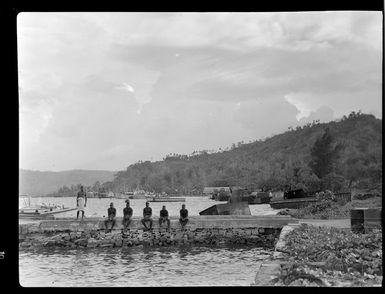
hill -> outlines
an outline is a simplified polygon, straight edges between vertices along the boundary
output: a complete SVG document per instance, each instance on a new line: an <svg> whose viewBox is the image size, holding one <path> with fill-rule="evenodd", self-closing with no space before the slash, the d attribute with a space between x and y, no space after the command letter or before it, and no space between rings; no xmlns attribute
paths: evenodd
<svg viewBox="0 0 385 294"><path fill-rule="evenodd" d="M56 191L63 186L69 186L80 184L87 186L93 185L96 181L105 182L113 180L115 172L113 171L87 170L72 170L56 172L50 171L36 171L19 169L19 194L40 195L45 195Z"/></svg>
<svg viewBox="0 0 385 294"><path fill-rule="evenodd" d="M371 115L353 112L341 119L327 123L320 123L316 121L295 129L291 128L284 133L265 139L246 144L241 143L235 144L228 150L211 153L207 151L194 152L190 155L169 154L161 161L155 162L143 161L128 166L126 170L118 172L113 181L103 184L104 189L116 191L131 190L138 188L159 192L164 191L170 193L176 192L190 194L202 192L204 186L244 186L254 188L278 189L301 188L308 190L315 190L328 188L337 191L353 187L364 187L381 183L382 179L382 120ZM323 168L324 172L318 172L314 166L318 166L318 171Z"/></svg>

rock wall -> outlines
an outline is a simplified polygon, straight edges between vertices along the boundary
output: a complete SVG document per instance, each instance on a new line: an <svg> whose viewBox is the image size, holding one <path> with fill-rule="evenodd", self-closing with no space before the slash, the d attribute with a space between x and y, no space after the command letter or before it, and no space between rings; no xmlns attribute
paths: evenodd
<svg viewBox="0 0 385 294"><path fill-rule="evenodd" d="M19 238L19 244L21 248L36 247L40 246L49 247L82 248L111 247L125 247L142 245L145 246L154 246L191 245L230 245L239 244L252 245L267 248L273 248L280 233L280 228L235 228L218 229L214 228L190 228L184 229L172 228L170 229L154 229L150 231L144 231L141 229L132 229L125 232L117 230L107 233L103 230L88 230L73 232L54 232L21 234Z"/></svg>
<svg viewBox="0 0 385 294"><path fill-rule="evenodd" d="M112 232L106 233L104 226L104 220L99 218L92 219L88 218L83 221L70 219L45 220L40 222L23 224L19 224L19 243L21 248L35 247L39 246L73 248L116 247L139 246L166 246L190 244L205 245L220 245L243 244L269 248L273 248L279 236L282 227L293 221L292 217L282 216L259 216L229 215L227 216L195 216L190 218L186 227L182 229L177 218L170 217L171 225L170 229L160 227L156 218L153 219L153 229L149 231L144 231L139 217L134 217L127 232L122 231L121 218L117 218L116 226Z"/></svg>

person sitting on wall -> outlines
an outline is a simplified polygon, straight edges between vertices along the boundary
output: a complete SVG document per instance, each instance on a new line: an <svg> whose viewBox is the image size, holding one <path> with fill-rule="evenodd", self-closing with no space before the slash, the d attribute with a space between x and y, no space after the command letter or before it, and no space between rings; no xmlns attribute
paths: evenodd
<svg viewBox="0 0 385 294"><path fill-rule="evenodd" d="M143 210L143 220L142 218L141 222L147 231L152 229L153 222L151 217L152 215L152 208L149 207L149 202L146 202L146 206ZM150 223L149 227L145 224L148 222Z"/></svg>
<svg viewBox="0 0 385 294"><path fill-rule="evenodd" d="M108 213L108 217L106 221L105 219L105 229L106 227L107 232L111 232L116 222L115 218L116 216L116 209L114 207L112 201L110 204L110 209L109 207L107 211ZM108 231L108 224L111 223L111 227Z"/></svg>
<svg viewBox="0 0 385 294"><path fill-rule="evenodd" d="M183 228L184 228L188 221L188 211L185 207L185 203L184 205L183 203L182 208L180 211L180 217L179 221L182 227Z"/></svg>
<svg viewBox="0 0 385 294"><path fill-rule="evenodd" d="M123 231L126 231L132 220L133 210L130 206L130 201L128 200L126 200L126 206L123 210Z"/></svg>
<svg viewBox="0 0 385 294"><path fill-rule="evenodd" d="M170 221L168 217L169 215L168 216L168 211L166 210L166 206L163 206L161 211L160 212L159 223L159 227L161 227L164 222L167 222L167 227L169 230L170 226Z"/></svg>

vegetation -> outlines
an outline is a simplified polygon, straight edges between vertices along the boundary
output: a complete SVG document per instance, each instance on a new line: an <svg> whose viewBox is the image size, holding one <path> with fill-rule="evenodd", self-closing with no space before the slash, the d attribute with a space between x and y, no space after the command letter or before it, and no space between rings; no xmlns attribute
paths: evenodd
<svg viewBox="0 0 385 294"><path fill-rule="evenodd" d="M292 231L287 235L285 247L283 251L287 253L289 262L282 266L280 274L275 280L275 285L306 286L368 286L376 284L381 286L383 273L382 262L382 231L380 230L366 234L355 234L349 231L333 228L311 226L303 224L298 228Z"/></svg>
<svg viewBox="0 0 385 294"><path fill-rule="evenodd" d="M295 129L291 128L286 132L261 141L233 144L232 148L215 152L204 151L194 152L190 155L169 154L163 160L158 162L142 161L128 166L126 170L118 172L109 187L115 191L130 190L137 188L158 192L177 193L188 193L201 192L205 186L244 186L250 188L263 188L275 190L282 190L292 188L301 188L312 191L326 189L337 191L350 188L354 186L364 188L382 181L382 121L371 115L353 112L340 120L322 124L317 121Z"/></svg>
<svg viewBox="0 0 385 294"><path fill-rule="evenodd" d="M349 116L345 116L340 120L322 124L318 121L294 129L290 127L287 132L269 138L248 143L240 142L217 152L212 150L194 151L191 155L169 154L161 161L154 162L146 161L140 161L129 166L125 170L117 172L113 180L89 185L89 189L99 192L110 191L117 192L132 191L138 188L149 191L158 192L189 194L200 194L205 186L242 186L250 189L264 188L272 191L302 188L308 191L316 191L328 189L337 192L354 187L361 188L367 188L382 182L382 121L372 115L352 112ZM61 187L62 191L72 188Z"/></svg>
<svg viewBox="0 0 385 294"><path fill-rule="evenodd" d="M378 195L367 199L362 200L356 199L349 202L342 202L337 198L333 200L331 199L327 199L311 204L308 206L298 209L286 209L279 212L278 214L283 215L289 215L296 218L303 219L334 219L349 218L351 209L357 207L365 207L369 208L382 207L382 197Z"/></svg>

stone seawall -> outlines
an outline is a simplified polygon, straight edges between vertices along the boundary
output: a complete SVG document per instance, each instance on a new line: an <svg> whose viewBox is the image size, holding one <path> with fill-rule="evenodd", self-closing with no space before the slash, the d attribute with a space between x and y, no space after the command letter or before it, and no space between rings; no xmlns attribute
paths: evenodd
<svg viewBox="0 0 385 294"><path fill-rule="evenodd" d="M188 225L182 230L177 218L171 218L171 229L159 228L158 219L154 219L153 229L145 232L139 218L134 218L127 232L122 232L121 219L117 219L116 227L112 232L106 233L103 219L89 219L82 221L67 219L42 221L37 223L19 225L19 244L21 248L43 246L48 247L81 248L111 247L148 246L192 245L218 245L243 244L270 248L274 247L282 227L289 222L293 222L292 218L285 216L258 217L254 216L201 216L190 218Z"/></svg>

